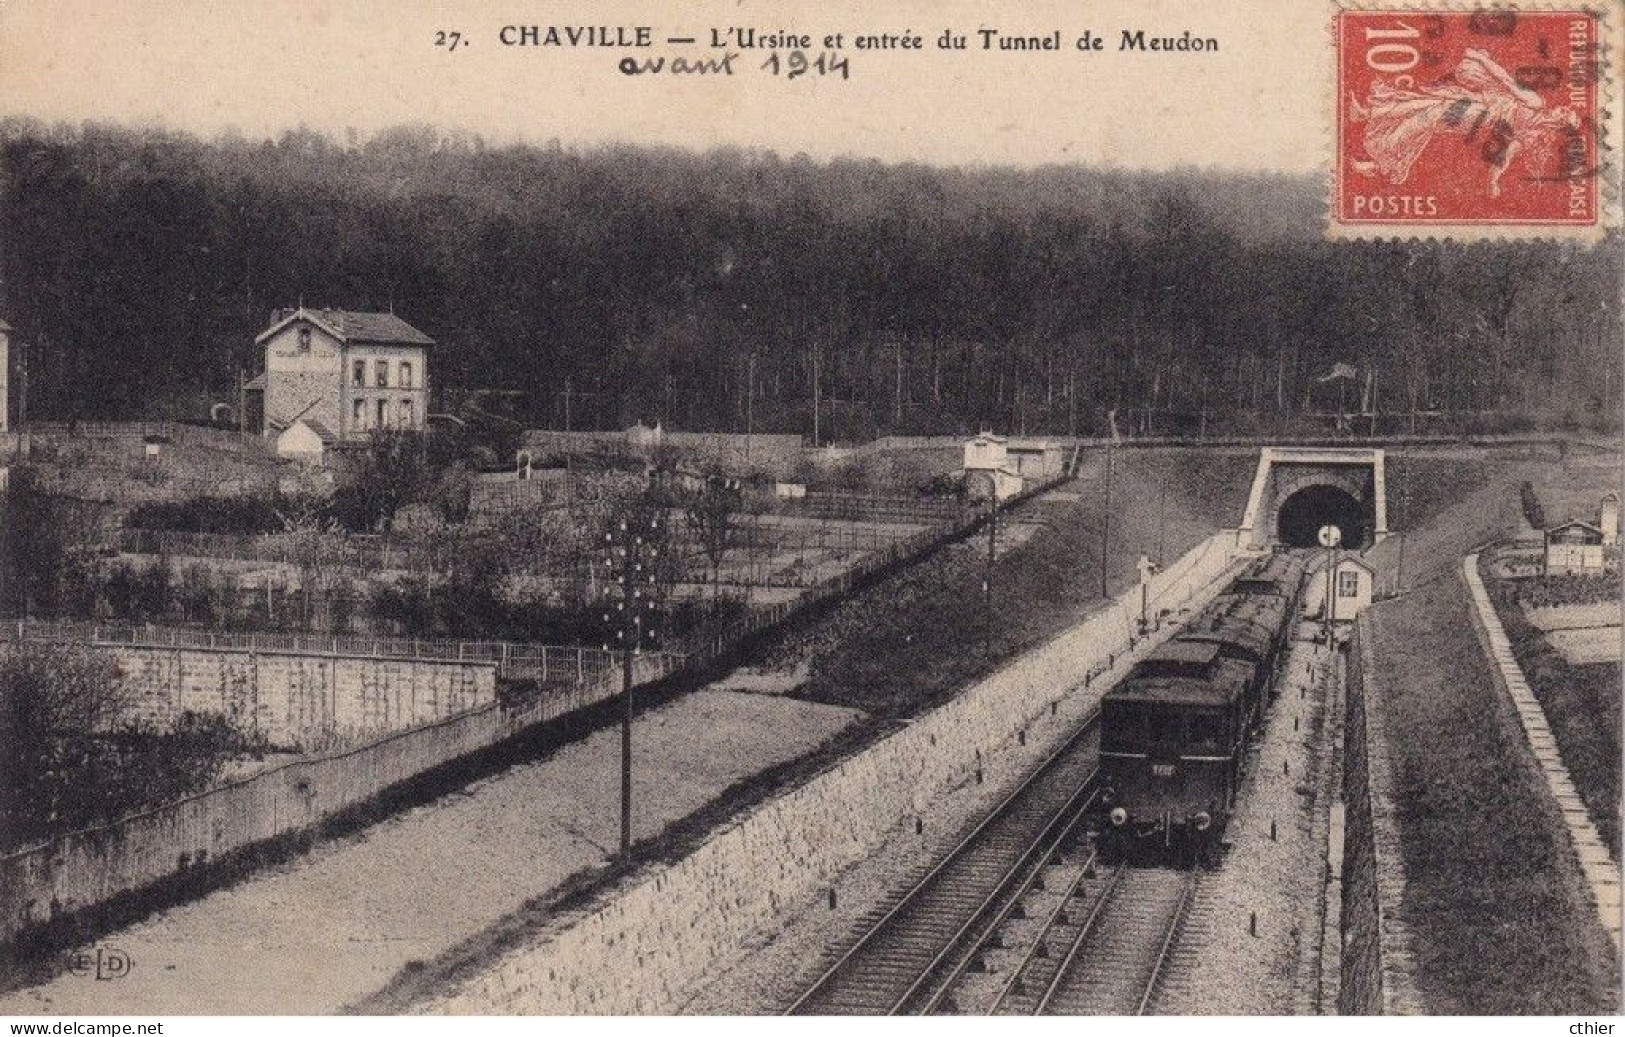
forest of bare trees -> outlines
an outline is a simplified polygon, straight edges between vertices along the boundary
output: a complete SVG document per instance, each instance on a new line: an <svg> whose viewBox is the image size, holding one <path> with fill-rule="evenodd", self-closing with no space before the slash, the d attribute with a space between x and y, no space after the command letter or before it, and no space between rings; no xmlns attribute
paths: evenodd
<svg viewBox="0 0 1625 1037"><path fill-rule="evenodd" d="M514 417L530 425L562 425L567 376L574 427L618 427L640 418L678 428L799 432L825 439L992 428L1063 433L1227 433L1334 427L1334 412L1378 412L1389 429L1492 431L1539 426L1608 427L1619 407L1619 235L1596 247L1550 244L1327 243L1319 237L1322 186L1314 179L1084 168L940 168L723 150L700 154L640 147L499 146L418 126L340 140L301 128L268 141L91 125L68 127L13 120L0 124L0 310L26 345L29 417L58 419L203 414L208 400L229 400L272 308L297 303L395 311L436 338L437 407L455 409L471 389L504 389Z"/></svg>

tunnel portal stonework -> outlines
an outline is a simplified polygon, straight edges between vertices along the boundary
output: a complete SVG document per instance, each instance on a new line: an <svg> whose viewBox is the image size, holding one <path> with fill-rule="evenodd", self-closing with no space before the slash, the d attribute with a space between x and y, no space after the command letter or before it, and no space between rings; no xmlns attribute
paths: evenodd
<svg viewBox="0 0 1625 1037"><path fill-rule="evenodd" d="M1327 499L1345 495L1358 505L1362 530L1343 530L1350 546L1369 546L1387 537L1386 478L1384 450L1378 449L1267 447L1262 449L1240 530L1242 543L1261 548L1281 541L1280 525L1284 507L1298 495L1325 487ZM1335 524L1341 524L1341 513L1327 516Z"/></svg>

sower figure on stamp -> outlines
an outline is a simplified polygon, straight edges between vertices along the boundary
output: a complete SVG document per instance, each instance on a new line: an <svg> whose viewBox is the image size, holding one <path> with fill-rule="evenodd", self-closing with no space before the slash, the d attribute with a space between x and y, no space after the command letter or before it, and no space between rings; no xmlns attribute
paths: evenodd
<svg viewBox="0 0 1625 1037"><path fill-rule="evenodd" d="M1468 49L1451 76L1422 87L1391 85L1381 80L1372 84L1366 105L1350 94L1349 123L1364 123L1363 146L1368 158L1351 162L1354 171L1365 176L1379 176L1396 185L1405 183L1413 166L1436 134L1460 135L1470 141L1482 133L1485 144L1483 152L1490 167L1489 196L1500 197L1502 175L1521 151L1537 152L1554 133L1579 129L1579 115L1570 106L1548 108L1539 94L1520 85L1513 76L1482 50ZM1400 76L1400 83L1412 78Z"/></svg>

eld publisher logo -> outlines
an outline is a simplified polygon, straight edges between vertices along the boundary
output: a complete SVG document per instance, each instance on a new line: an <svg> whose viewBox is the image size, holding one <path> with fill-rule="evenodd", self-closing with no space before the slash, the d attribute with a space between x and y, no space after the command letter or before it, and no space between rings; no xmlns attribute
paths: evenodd
<svg viewBox="0 0 1625 1037"><path fill-rule="evenodd" d="M127 953L115 948L97 947L70 952L65 960L67 968L73 975L83 977L93 976L98 981L109 981L127 978L133 967L133 961Z"/></svg>

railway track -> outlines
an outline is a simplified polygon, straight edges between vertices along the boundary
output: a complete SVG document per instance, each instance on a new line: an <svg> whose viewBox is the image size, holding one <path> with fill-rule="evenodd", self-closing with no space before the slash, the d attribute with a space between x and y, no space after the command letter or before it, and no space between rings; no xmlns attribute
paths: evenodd
<svg viewBox="0 0 1625 1037"><path fill-rule="evenodd" d="M1081 831L1082 817L1094 794L1095 754L1086 743L1098 723L1098 709L1081 724L1078 730L893 906L873 916L868 932L844 954L788 1009L788 1014L829 1015L851 1014L878 1015L923 1011L940 1005L943 991L972 965L977 950L1020 905L1023 894L1043 881L1044 867Z"/></svg>
<svg viewBox="0 0 1625 1037"><path fill-rule="evenodd" d="M1120 867L1105 880L1080 924L1060 925L1045 933L1039 944L1049 941L1052 956L1058 943L1069 941L1059 963L1050 968L1043 959L1030 959L1022 965L1033 970L1031 980L1022 980L1020 971L1011 983L1022 991L1017 998L1004 998L999 1011L1025 1011L1034 1014L1087 1015L1138 1015L1151 1010L1196 887L1199 869Z"/></svg>

